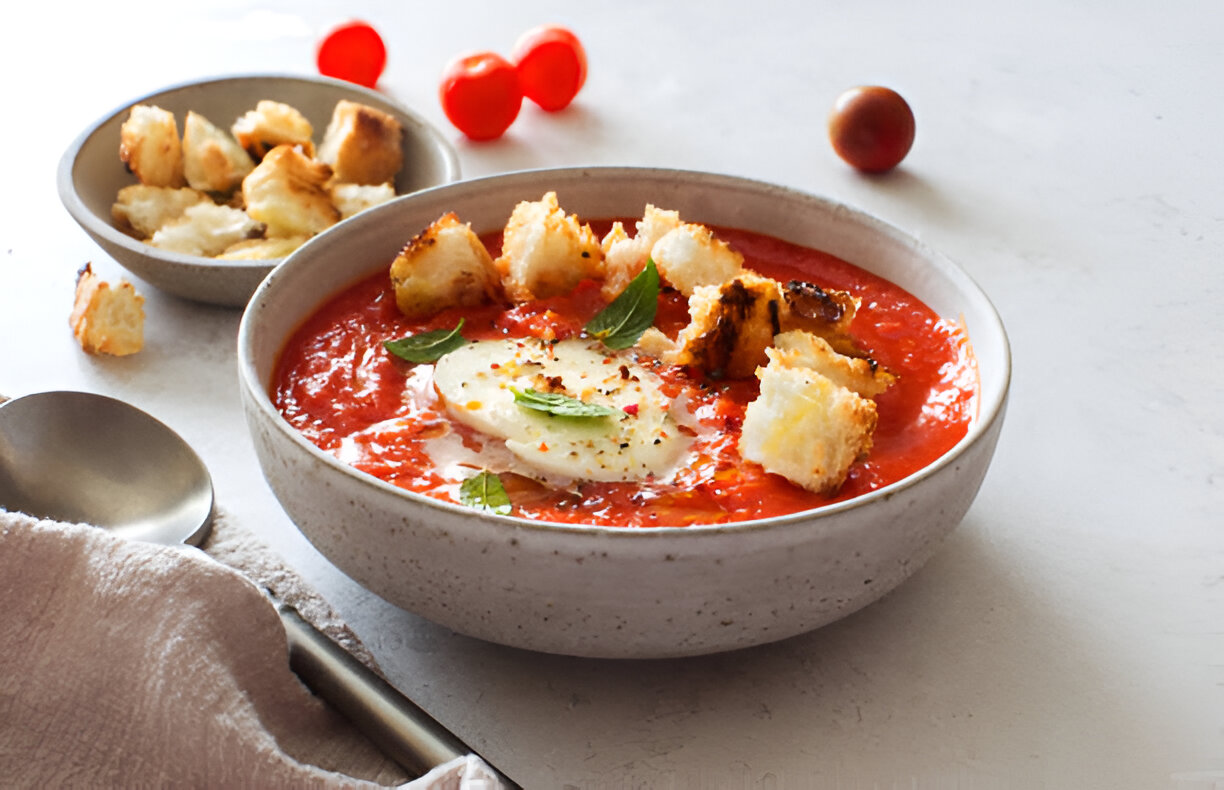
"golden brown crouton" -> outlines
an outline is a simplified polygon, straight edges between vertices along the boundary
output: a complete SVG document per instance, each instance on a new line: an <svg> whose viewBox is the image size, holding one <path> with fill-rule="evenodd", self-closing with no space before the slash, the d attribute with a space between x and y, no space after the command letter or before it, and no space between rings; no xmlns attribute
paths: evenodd
<svg viewBox="0 0 1224 790"><path fill-rule="evenodd" d="M86 352L122 356L136 353L143 348L144 298L138 294L130 283L122 280L116 288L101 280L87 263L78 271L73 310L70 316L70 324L75 338Z"/></svg>
<svg viewBox="0 0 1224 790"><path fill-rule="evenodd" d="M120 158L127 168L142 184L177 188L184 185L183 157L176 119L172 113L156 106L136 105L130 111L120 130Z"/></svg>
<svg viewBox="0 0 1224 790"><path fill-rule="evenodd" d="M282 145L299 146L307 157L314 157L313 128L309 121L295 108L287 104L268 100L260 100L256 107L238 118L231 127L231 132L239 144L256 161L262 160L273 148Z"/></svg>
<svg viewBox="0 0 1224 790"><path fill-rule="evenodd" d="M854 461L868 453L872 445L872 434L878 420L875 403L858 395L810 368L794 367L771 349L769 364L757 371L760 382L760 396L747 406L738 447L744 459L761 464L766 471L780 475L813 492L831 494L842 485Z"/></svg>
<svg viewBox="0 0 1224 790"><path fill-rule="evenodd" d="M231 135L216 126L200 114L189 111L185 119L182 143L184 172L188 185L195 189L208 192L230 193L240 185L243 179L254 167L253 160Z"/></svg>
<svg viewBox="0 0 1224 790"><path fill-rule="evenodd" d="M305 236L289 237L256 238L239 241L231 245L214 257L224 260L265 260L286 257L309 239Z"/></svg>
<svg viewBox="0 0 1224 790"><path fill-rule="evenodd" d="M407 316L413 317L429 315L447 307L474 305L499 298L498 275L491 256L481 240L466 223L461 223L454 213L447 213L410 241L393 262L390 271L398 308Z"/></svg>
<svg viewBox="0 0 1224 790"><path fill-rule="evenodd" d="M717 377L746 378L752 375L758 366L766 362L766 350L780 330L780 315L784 307L782 289L778 282L747 270L718 286L698 286L689 300L690 323L680 333L677 339L678 350L669 361L675 364L695 366Z"/></svg>
<svg viewBox="0 0 1224 790"><path fill-rule="evenodd" d="M663 235L651 248L650 255L657 267L662 280L686 296L691 296L697 286L720 284L739 274L743 267L743 256L723 241L715 238L712 232L704 225L685 223Z"/></svg>
<svg viewBox="0 0 1224 790"><path fill-rule="evenodd" d="M605 278L601 293L609 302L620 294L644 268L654 245L658 240L681 224L678 212L659 209L647 203L642 219L637 222L635 236L630 239L621 222L615 222L600 244L604 258Z"/></svg>
<svg viewBox="0 0 1224 790"><path fill-rule="evenodd" d="M895 381L895 377L870 359L840 354L824 339L807 332L795 330L779 334L774 339L774 348L766 351L770 358L775 359L792 368L808 368L818 372L840 386L845 387L866 398L874 397L888 389Z"/></svg>
<svg viewBox="0 0 1224 790"><path fill-rule="evenodd" d="M178 188L149 186L142 184L134 184L122 188L117 195L116 201L112 206L112 217L121 229L142 240L149 238L166 223L181 216L185 209L193 205L210 202L209 196L189 187Z"/></svg>
<svg viewBox="0 0 1224 790"><path fill-rule="evenodd" d="M208 202L189 206L181 216L168 222L156 231L148 242L152 246L185 254L206 257L214 257L239 241L259 235L263 227L241 210Z"/></svg>
<svg viewBox="0 0 1224 790"><path fill-rule="evenodd" d="M538 202L522 201L515 207L504 230L501 256L494 262L507 295L516 303L568 292L583 280L601 276L603 271L600 245L589 225L581 225L576 215L567 215L559 206L555 192L548 192Z"/></svg>
<svg viewBox="0 0 1224 790"><path fill-rule="evenodd" d="M328 127L318 150L317 159L331 166L338 181L364 185L375 185L393 182L403 164L403 154L401 145L402 127L398 120L389 114L369 106L341 99L336 105Z"/></svg>
<svg viewBox="0 0 1224 790"><path fill-rule="evenodd" d="M783 287L787 309L782 313L782 331L799 330L810 332L825 339L840 353L852 355L860 354L848 330L857 312L859 300L848 292L823 288L812 283L792 280Z"/></svg>
<svg viewBox="0 0 1224 790"><path fill-rule="evenodd" d="M347 218L364 210L388 201L395 197L395 192L392 184L365 185L349 183L337 183L333 181L328 188L333 203L340 212L342 218Z"/></svg>
<svg viewBox="0 0 1224 790"><path fill-rule="evenodd" d="M331 170L329 166L311 159L296 147L288 144L274 147L243 181L242 192L247 212L253 219L266 224L268 237L311 236L338 222L340 215L325 187L331 176Z"/></svg>

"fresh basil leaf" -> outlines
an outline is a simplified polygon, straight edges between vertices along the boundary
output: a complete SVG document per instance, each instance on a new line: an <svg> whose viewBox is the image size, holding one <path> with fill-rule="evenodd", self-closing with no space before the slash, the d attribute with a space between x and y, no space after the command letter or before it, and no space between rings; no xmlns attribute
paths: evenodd
<svg viewBox="0 0 1224 790"><path fill-rule="evenodd" d="M613 415L617 410L603 405L585 402L564 394L540 392L533 389L521 390L511 387L515 403L524 407L558 416L580 418L598 418Z"/></svg>
<svg viewBox="0 0 1224 790"><path fill-rule="evenodd" d="M463 505L499 515L507 515L511 513L511 503L508 495L499 477L495 474L483 470L478 474L465 480L460 487L460 500Z"/></svg>
<svg viewBox="0 0 1224 790"><path fill-rule="evenodd" d="M587 333L600 340L610 349L623 349L634 345L645 331L653 325L657 311L660 280L656 265L649 258L645 267L613 301L584 327Z"/></svg>
<svg viewBox="0 0 1224 790"><path fill-rule="evenodd" d="M459 348L468 342L459 333L464 324L464 319L460 319L456 327L451 330L442 329L411 335L395 340L385 341L383 345L390 353L409 362L420 363L434 362L446 354Z"/></svg>

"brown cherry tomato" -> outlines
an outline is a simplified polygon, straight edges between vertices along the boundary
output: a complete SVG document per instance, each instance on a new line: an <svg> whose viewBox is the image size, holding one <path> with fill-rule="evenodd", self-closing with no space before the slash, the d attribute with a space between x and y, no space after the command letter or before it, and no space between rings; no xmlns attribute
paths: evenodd
<svg viewBox="0 0 1224 790"><path fill-rule="evenodd" d="M897 166L910 151L915 135L915 119L909 104L896 91L880 86L862 86L846 91L837 100L829 117L828 130L831 143L837 154L851 166L863 172L880 173L888 171Z"/></svg>

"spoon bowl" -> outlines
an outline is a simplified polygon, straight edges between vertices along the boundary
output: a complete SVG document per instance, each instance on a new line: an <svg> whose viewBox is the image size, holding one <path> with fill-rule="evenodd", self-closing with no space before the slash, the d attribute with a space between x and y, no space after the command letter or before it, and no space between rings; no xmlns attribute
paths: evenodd
<svg viewBox="0 0 1224 790"><path fill-rule="evenodd" d="M122 401L93 393L54 391L17 397L0 405L0 506L53 520L94 524L131 539L170 545L181 543L198 546L210 532L215 498L210 473L193 449L174 431L145 412Z"/></svg>

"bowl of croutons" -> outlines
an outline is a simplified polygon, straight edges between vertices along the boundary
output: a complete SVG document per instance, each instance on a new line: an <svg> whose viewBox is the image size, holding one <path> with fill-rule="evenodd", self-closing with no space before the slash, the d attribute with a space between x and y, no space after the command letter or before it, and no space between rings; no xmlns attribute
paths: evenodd
<svg viewBox="0 0 1224 790"><path fill-rule="evenodd" d="M64 153L58 171L58 190L68 212L102 248L129 271L161 290L192 300L241 308L270 269L306 240L357 213L401 195L458 179L457 155L442 135L421 117L383 94L348 82L321 77L278 75L242 75L212 78L178 85L129 101L87 128Z"/></svg>
<svg viewBox="0 0 1224 790"><path fill-rule="evenodd" d="M1010 375L1008 338L993 304L963 270L915 238L859 210L803 191L726 175L650 168L595 167L522 171L439 186L371 210L310 240L264 280L244 313L239 332L239 372L245 413L265 478L301 532L342 571L386 600L457 631L506 645L561 654L613 658L659 658L732 650L795 636L847 616L895 589L928 560L970 507L988 468L1002 426Z"/></svg>

